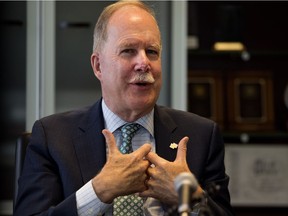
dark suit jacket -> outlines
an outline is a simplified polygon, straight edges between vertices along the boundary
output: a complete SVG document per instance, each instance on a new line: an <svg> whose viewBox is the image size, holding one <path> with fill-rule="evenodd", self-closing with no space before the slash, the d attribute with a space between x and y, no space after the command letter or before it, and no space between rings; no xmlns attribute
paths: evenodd
<svg viewBox="0 0 288 216"><path fill-rule="evenodd" d="M101 130L104 128L104 122L101 105L101 99L92 106L83 109L54 115L36 121L33 127L31 141L28 146L22 175L19 179L19 184L18 197L15 209L15 216L19 215L23 216L36 214L43 215L66 215L70 216L77 215L75 192L97 174L105 164L106 160L106 151L105 140ZM169 147L172 142L178 143L185 136L189 136L189 140L187 154L187 161L191 170L195 175L202 187L206 188L209 184L213 182L221 186L220 190L213 199L209 198L208 204L215 212L222 211L219 215L232 215L231 210L229 194L227 187L229 179L225 174L224 161L224 147L222 139L215 123L211 121L190 113L175 110L163 107L155 106L154 127L156 146L156 151L158 155L170 161L175 160L177 150L174 150Z"/></svg>

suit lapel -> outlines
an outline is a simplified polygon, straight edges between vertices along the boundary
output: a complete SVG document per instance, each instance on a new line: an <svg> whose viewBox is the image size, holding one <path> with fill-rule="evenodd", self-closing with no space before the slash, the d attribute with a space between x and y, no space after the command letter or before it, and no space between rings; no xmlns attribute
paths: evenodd
<svg viewBox="0 0 288 216"><path fill-rule="evenodd" d="M74 144L75 150L78 160L79 165L81 170L83 181L85 183L95 176L102 168L106 162L106 146L104 136L102 135L102 131L104 128L104 122L101 104L101 100L100 100L92 107L91 107L86 116L81 120L79 128L79 132L74 140ZM154 130L156 146L156 153L161 157L167 159L165 160L174 161L177 153L177 149L171 149L170 146L171 143L178 143L181 138L177 133L177 125L165 109L155 105L154 118ZM161 112L158 111L161 109Z"/></svg>
<svg viewBox="0 0 288 216"><path fill-rule="evenodd" d="M101 105L101 99L95 105L91 107L86 116L81 121L79 129L79 133L74 140L74 144L75 150L78 160L79 165L81 170L83 181L85 183L94 177L101 169L104 165L106 161L106 148L104 136L102 135L102 131L104 128L104 122Z"/></svg>
<svg viewBox="0 0 288 216"><path fill-rule="evenodd" d="M154 130L156 145L156 152L160 157L164 158L169 161L174 161L176 157L177 151L177 149L174 149L170 148L170 144L174 142L177 143L179 142L179 138L175 137L175 131L177 130L177 126L173 119L171 118L164 108L158 107L160 106L155 106L154 117ZM161 108L161 113L160 111Z"/></svg>

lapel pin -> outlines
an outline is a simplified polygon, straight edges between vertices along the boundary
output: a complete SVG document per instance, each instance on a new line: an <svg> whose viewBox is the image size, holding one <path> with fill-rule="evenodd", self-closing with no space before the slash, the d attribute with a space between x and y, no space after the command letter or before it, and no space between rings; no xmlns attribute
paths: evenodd
<svg viewBox="0 0 288 216"><path fill-rule="evenodd" d="M170 146L171 149L177 149L178 145L179 144L173 143L171 143Z"/></svg>

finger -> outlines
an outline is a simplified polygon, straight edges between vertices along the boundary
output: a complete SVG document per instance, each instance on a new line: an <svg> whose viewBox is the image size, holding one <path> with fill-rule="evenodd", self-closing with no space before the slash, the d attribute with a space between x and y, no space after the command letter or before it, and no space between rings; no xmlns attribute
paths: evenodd
<svg viewBox="0 0 288 216"><path fill-rule="evenodd" d="M108 149L108 153L111 154L115 153L113 152L117 152L119 151L117 147L114 135L109 131L109 130L106 129L102 130L102 134L104 135L107 145Z"/></svg>
<svg viewBox="0 0 288 216"><path fill-rule="evenodd" d="M139 196L142 197L151 197L155 196L154 192L152 191L154 191L153 186L153 180L149 179L149 180L145 182L146 186L146 190L143 191L139 193Z"/></svg>
<svg viewBox="0 0 288 216"><path fill-rule="evenodd" d="M179 143L178 145L177 154L175 161L182 160L182 161L184 160L186 161L187 145L187 141L188 143L189 139L186 135L186 137L182 138Z"/></svg>
<svg viewBox="0 0 288 216"><path fill-rule="evenodd" d="M148 197L152 197L152 192L149 188L148 190L146 190L142 192L141 192L138 194L139 196L144 198Z"/></svg>
<svg viewBox="0 0 288 216"><path fill-rule="evenodd" d="M153 178L155 175L155 168L150 166L147 170L148 171L146 171L148 176Z"/></svg>
<svg viewBox="0 0 288 216"><path fill-rule="evenodd" d="M151 153L152 147L151 145L146 143L147 144L143 144L140 148L139 147L136 151L132 152L142 158L146 157L146 156L150 151Z"/></svg>
<svg viewBox="0 0 288 216"><path fill-rule="evenodd" d="M154 166L158 166L161 162L162 164L162 160L164 163L164 159L160 157L155 153L153 152L149 152L146 156L146 158L150 163L156 165Z"/></svg>

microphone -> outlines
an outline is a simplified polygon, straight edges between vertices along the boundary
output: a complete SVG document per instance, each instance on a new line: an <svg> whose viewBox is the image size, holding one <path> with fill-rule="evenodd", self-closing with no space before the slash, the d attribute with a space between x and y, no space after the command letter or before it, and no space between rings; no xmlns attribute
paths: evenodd
<svg viewBox="0 0 288 216"><path fill-rule="evenodd" d="M179 199L178 212L181 216L188 215L191 210L190 204L192 200L192 196L195 191L196 191L198 187L198 183L195 177L192 173L184 172L176 176L174 183L175 188L179 196Z"/></svg>

